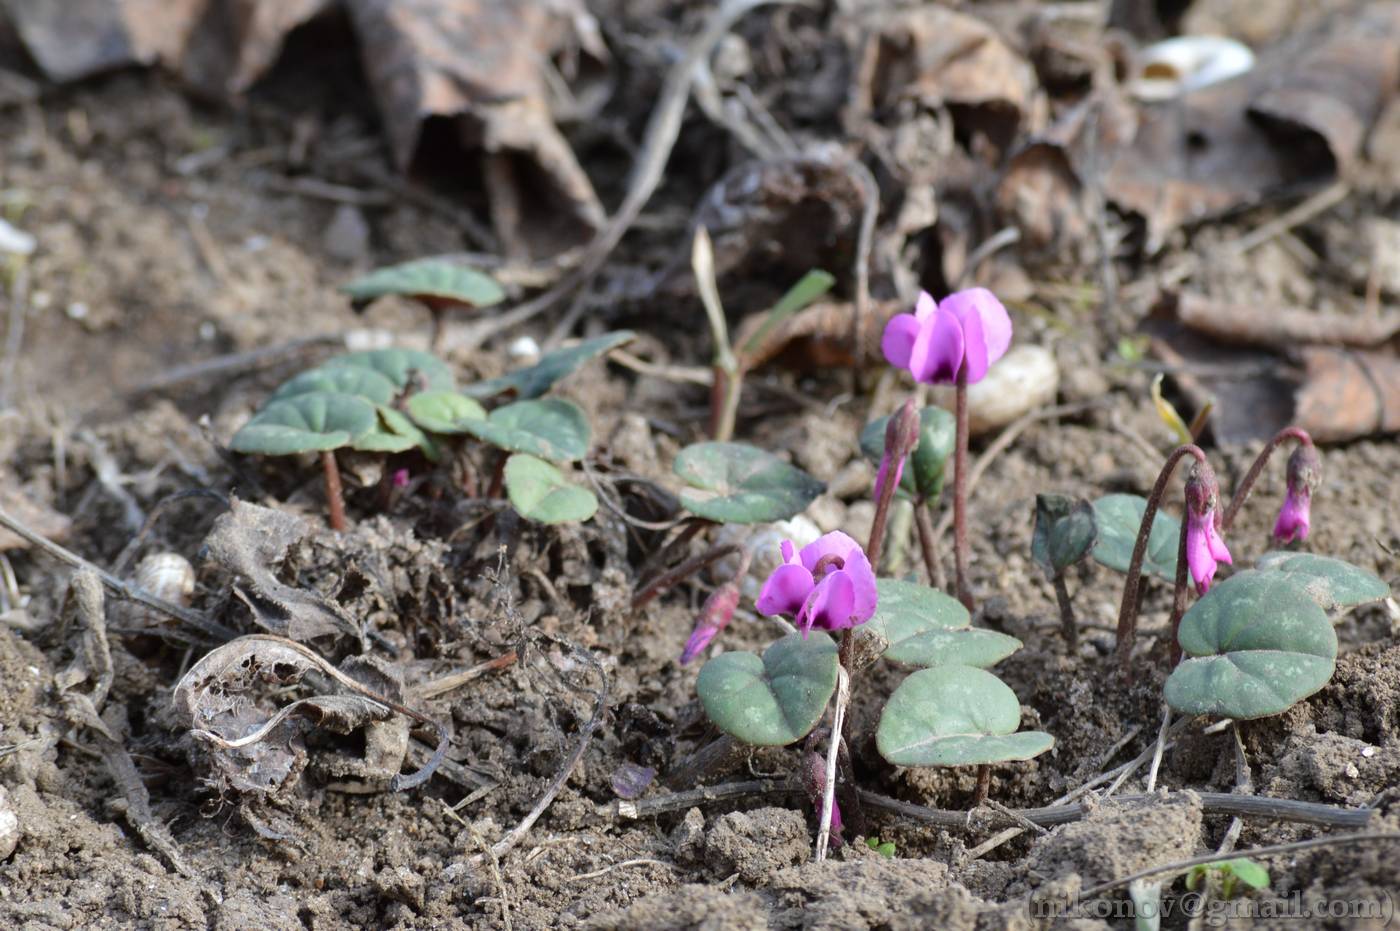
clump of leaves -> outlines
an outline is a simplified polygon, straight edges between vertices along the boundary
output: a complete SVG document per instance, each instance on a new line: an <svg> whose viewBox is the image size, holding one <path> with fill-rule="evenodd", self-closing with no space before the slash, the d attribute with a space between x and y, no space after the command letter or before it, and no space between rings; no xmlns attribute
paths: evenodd
<svg viewBox="0 0 1400 931"><path fill-rule="evenodd" d="M866 839L866 845L872 850L887 858L894 858L896 855L896 847L895 843L890 841L882 842L877 837L871 837Z"/></svg>
<svg viewBox="0 0 1400 931"><path fill-rule="evenodd" d="M1057 494L1037 494L1035 520L1032 539L1032 558L1039 564L1054 587L1061 618L1063 636L1071 653L1078 648L1078 628L1065 580L1066 571L1089 556L1099 538L1094 509L1087 501Z"/></svg>
<svg viewBox="0 0 1400 931"><path fill-rule="evenodd" d="M490 276L466 266L429 257L379 269L342 286L341 290L351 298L352 304L359 311L380 297L395 295L416 300L430 312L432 319L431 345L435 348L441 343L444 313L453 308L469 309L490 307L505 300L505 293L498 283Z"/></svg>

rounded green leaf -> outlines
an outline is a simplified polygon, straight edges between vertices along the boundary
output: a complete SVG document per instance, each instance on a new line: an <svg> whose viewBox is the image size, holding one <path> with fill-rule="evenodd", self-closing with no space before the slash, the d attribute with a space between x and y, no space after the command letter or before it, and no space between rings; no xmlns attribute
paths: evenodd
<svg viewBox="0 0 1400 931"><path fill-rule="evenodd" d="M1164 689L1167 702L1178 711L1248 719L1277 714L1323 687L1334 673L1338 637L1325 613L1303 586L1284 573L1245 570L1216 585L1184 615L1177 638L1187 657L1170 675Z"/></svg>
<svg viewBox="0 0 1400 931"><path fill-rule="evenodd" d="M571 461L580 459L587 453L591 432L583 411L571 402L554 398L520 401L495 409L484 419L468 419L458 422L462 430L505 450L526 453L554 461Z"/></svg>
<svg viewBox="0 0 1400 931"><path fill-rule="evenodd" d="M1086 557L1097 541L1098 531L1093 507L1085 500L1057 494L1037 494L1032 545L1032 557L1052 578L1060 575L1070 566Z"/></svg>
<svg viewBox="0 0 1400 931"><path fill-rule="evenodd" d="M994 631L972 627L969 613L956 599L926 586L894 579L878 579L877 584L878 599L876 612L865 626L884 637L889 642L883 656L897 662L926 667L946 665L990 666L1009 656L1023 645L1019 639Z"/></svg>
<svg viewBox="0 0 1400 931"><path fill-rule="evenodd" d="M593 516L598 506L597 499L592 491L573 484L552 464L528 454L516 453L507 460L504 473L505 486L512 505L520 514L528 519L547 524L584 521Z"/></svg>
<svg viewBox="0 0 1400 931"><path fill-rule="evenodd" d="M426 298L453 302L474 307L485 307L504 301L505 294L500 285L490 276L465 266L439 259L420 259L376 270L340 287L358 305L391 294L422 299Z"/></svg>
<svg viewBox="0 0 1400 931"><path fill-rule="evenodd" d="M455 386L455 375L448 364L430 353L419 350L398 348L348 353L329 359L318 368L323 371L338 368L353 368L373 371L387 378L399 390L424 387L421 382L426 382L426 389L437 390L452 390ZM410 376L414 372L419 377L413 380L421 383L410 385Z"/></svg>
<svg viewBox="0 0 1400 931"><path fill-rule="evenodd" d="M912 496L918 494L931 501L936 500L942 490L947 460L952 454L955 438L955 417L941 407L929 406L920 411L921 424L919 442L907 465L900 488ZM872 461L878 463L883 458L885 433L890 417L884 417L868 423L862 431L860 442L863 453Z"/></svg>
<svg viewBox="0 0 1400 931"><path fill-rule="evenodd" d="M1146 508L1146 499L1140 496L1124 494L1112 494L1096 500L1092 506L1099 536L1091 552L1096 561L1116 571L1126 573L1130 565L1133 550ZM1142 567L1144 573L1154 575L1169 583L1174 583L1181 528L1180 521L1159 509L1154 518Z"/></svg>
<svg viewBox="0 0 1400 931"><path fill-rule="evenodd" d="M398 411L386 405L381 405L377 407L378 421L374 429L353 441L351 445L356 451L393 453L402 452L415 447L423 448L427 452L431 441L408 418Z"/></svg>
<svg viewBox="0 0 1400 931"><path fill-rule="evenodd" d="M544 394L556 383L573 372L590 359L603 354L634 339L636 334L631 331L618 331L580 342L574 346L558 350L547 355L534 365L499 377L478 382L464 387L462 393L479 398L487 398L513 390L520 399L534 398Z"/></svg>
<svg viewBox="0 0 1400 931"><path fill-rule="evenodd" d="M678 454L673 465L674 472L690 486L679 494L682 505L696 515L716 522L742 524L788 520L804 510L826 488L823 483L771 453L745 444L722 442L703 442L686 447Z"/></svg>
<svg viewBox="0 0 1400 931"><path fill-rule="evenodd" d="M281 385L271 397L274 401L309 393L322 392L345 394L361 397L376 405L391 403L398 391L395 383L379 372L371 369L358 367L333 366L326 368L317 368L304 372Z"/></svg>
<svg viewBox="0 0 1400 931"><path fill-rule="evenodd" d="M1346 608L1387 598L1390 594L1390 588L1383 580L1368 571L1339 559L1307 553L1284 551L1272 551L1261 556L1256 563L1257 569L1282 573L1299 583L1323 609Z"/></svg>
<svg viewBox="0 0 1400 931"><path fill-rule="evenodd" d="M892 694L883 711L877 730L877 750L891 764L909 766L952 766L1026 760L1045 752L1054 744L1051 735L1036 731L1015 733L1020 721L1020 703L1011 689L992 673L971 667L954 665L921 670L910 675Z"/></svg>
<svg viewBox="0 0 1400 931"><path fill-rule="evenodd" d="M805 640L800 633L790 634L771 645L761 657L749 652L725 652L705 663L697 678L697 689L708 718L722 731L745 743L763 746L783 746L804 738L820 719L837 685L837 646L827 635L813 631Z"/></svg>
<svg viewBox="0 0 1400 931"><path fill-rule="evenodd" d="M378 421L375 407L363 398L342 394L314 392L267 403L232 439L229 447L237 452L267 455L288 455L302 452L334 450L351 444L374 429Z"/></svg>
<svg viewBox="0 0 1400 931"><path fill-rule="evenodd" d="M409 415L416 424L424 429L438 434L453 435L467 432L462 424L468 421L484 420L488 414L479 402L453 391L441 390L430 390L412 395L408 398L405 406Z"/></svg>

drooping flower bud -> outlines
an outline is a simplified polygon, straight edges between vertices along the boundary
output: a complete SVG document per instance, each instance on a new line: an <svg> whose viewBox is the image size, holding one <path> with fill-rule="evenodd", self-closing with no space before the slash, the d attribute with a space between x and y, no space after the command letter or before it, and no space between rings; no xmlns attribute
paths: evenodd
<svg viewBox="0 0 1400 931"><path fill-rule="evenodd" d="M886 480L891 480L896 489L901 481L904 467L908 457L918 445L921 422L912 397L891 417L886 424L884 449L873 492L874 502L881 502Z"/></svg>
<svg viewBox="0 0 1400 931"><path fill-rule="evenodd" d="M1290 456L1287 465L1287 493L1273 530L1273 537L1280 544L1305 541L1310 531L1310 506L1312 494L1321 483L1321 462L1316 447L1309 443L1298 445Z"/></svg>
<svg viewBox="0 0 1400 931"><path fill-rule="evenodd" d="M820 816L826 784L826 761L821 754L814 751L809 751L803 754L800 776L804 788L819 817ZM842 845L841 833L843 826L839 805L833 797L833 803L830 828L831 847L838 848Z"/></svg>
<svg viewBox="0 0 1400 931"><path fill-rule="evenodd" d="M710 594L703 605L679 660L679 664L683 666L693 661L719 635L732 619L741 597L740 586L748 573L752 554L746 548L741 554L738 568L733 577Z"/></svg>
<svg viewBox="0 0 1400 931"><path fill-rule="evenodd" d="M1232 558L1219 533L1218 526L1218 484L1213 470L1208 463L1198 463L1192 469L1187 479L1185 488L1187 527L1186 553L1188 566L1199 595L1203 595L1209 590L1219 563L1232 564Z"/></svg>

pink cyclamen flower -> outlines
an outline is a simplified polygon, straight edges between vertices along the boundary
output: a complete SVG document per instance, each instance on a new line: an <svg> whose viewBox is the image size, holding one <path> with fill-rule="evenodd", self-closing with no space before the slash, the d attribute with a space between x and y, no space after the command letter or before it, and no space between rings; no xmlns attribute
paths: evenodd
<svg viewBox="0 0 1400 931"><path fill-rule="evenodd" d="M1199 595L1203 595L1209 590L1219 563L1232 564L1232 558L1218 530L1218 488L1213 471L1207 465L1194 468L1186 481L1187 525L1186 555L1189 570Z"/></svg>
<svg viewBox="0 0 1400 931"><path fill-rule="evenodd" d="M1287 493L1273 530L1273 537L1280 544L1305 541L1310 531L1310 506L1312 494L1320 483L1320 459L1315 447L1310 444L1302 444L1297 447L1289 458L1287 468Z"/></svg>
<svg viewBox="0 0 1400 931"><path fill-rule="evenodd" d="M972 288L956 292L937 302L926 292L920 293L914 314L898 314L888 322L882 338L882 351L891 365L909 370L917 382L925 383L953 383L964 366L967 383L972 384L984 378L990 366L1005 354L1012 338L1012 324L1003 304L985 288Z"/></svg>
<svg viewBox="0 0 1400 931"><path fill-rule="evenodd" d="M756 604L759 613L765 616L791 615L805 636L812 628L833 631L854 627L870 619L876 609L877 597L874 572L863 550L855 540L839 531L827 534L795 553L792 541L783 541L780 548L785 562L773 572L764 584Z"/></svg>

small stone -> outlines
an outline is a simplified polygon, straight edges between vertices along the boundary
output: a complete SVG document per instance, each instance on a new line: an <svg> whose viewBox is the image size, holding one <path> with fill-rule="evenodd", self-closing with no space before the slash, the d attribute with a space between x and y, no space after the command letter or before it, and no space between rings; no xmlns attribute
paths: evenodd
<svg viewBox="0 0 1400 931"><path fill-rule="evenodd" d="M0 218L0 251L21 256L27 256L33 253L37 245L35 238L30 234L20 230L4 220Z"/></svg>
<svg viewBox="0 0 1400 931"><path fill-rule="evenodd" d="M324 247L331 258L347 263L357 263L367 259L370 251L370 227L362 211L350 204L341 204L336 210L324 233Z"/></svg>
<svg viewBox="0 0 1400 931"><path fill-rule="evenodd" d="M16 849L20 838L20 831L18 815L10 800L8 792L4 787L0 785L0 862L8 859Z"/></svg>

